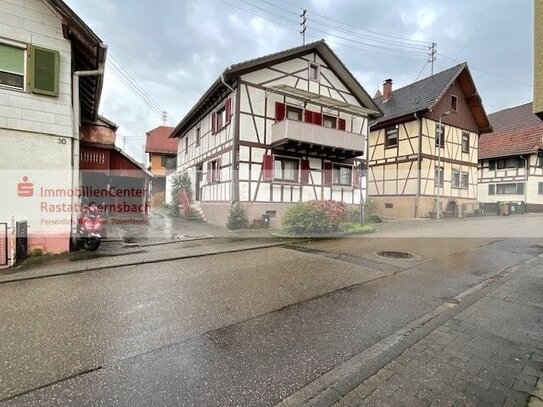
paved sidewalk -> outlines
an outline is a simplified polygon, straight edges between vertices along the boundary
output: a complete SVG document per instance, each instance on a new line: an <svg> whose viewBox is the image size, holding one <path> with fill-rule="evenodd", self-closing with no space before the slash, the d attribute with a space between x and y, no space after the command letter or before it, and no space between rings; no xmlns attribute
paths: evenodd
<svg viewBox="0 0 543 407"><path fill-rule="evenodd" d="M543 262L539 260L522 271L416 343L394 360L383 367L336 403L335 407L361 406L526 406L543 368ZM532 406L541 401L537 397L533 397Z"/></svg>

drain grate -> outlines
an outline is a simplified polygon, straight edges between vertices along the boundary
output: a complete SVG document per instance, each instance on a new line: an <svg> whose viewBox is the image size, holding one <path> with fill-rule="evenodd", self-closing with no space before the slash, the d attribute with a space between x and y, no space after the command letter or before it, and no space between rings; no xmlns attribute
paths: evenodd
<svg viewBox="0 0 543 407"><path fill-rule="evenodd" d="M406 252L394 251L380 251L376 253L379 256L387 258L400 259L409 259L415 257L411 254Z"/></svg>

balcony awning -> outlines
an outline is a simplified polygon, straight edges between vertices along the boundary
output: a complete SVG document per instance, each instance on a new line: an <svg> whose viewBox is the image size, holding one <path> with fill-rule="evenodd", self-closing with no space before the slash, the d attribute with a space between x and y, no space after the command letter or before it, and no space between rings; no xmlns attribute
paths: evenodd
<svg viewBox="0 0 543 407"><path fill-rule="evenodd" d="M304 90L287 85L278 85L267 87L267 90L271 92L291 97L326 108L332 108L336 110L362 117L366 117L370 115L379 115L380 113L374 110L369 109L357 106L309 91Z"/></svg>

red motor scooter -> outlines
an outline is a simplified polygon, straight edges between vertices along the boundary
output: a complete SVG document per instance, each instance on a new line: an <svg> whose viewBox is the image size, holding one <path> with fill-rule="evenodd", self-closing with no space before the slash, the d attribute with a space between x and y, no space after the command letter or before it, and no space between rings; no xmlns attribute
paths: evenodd
<svg viewBox="0 0 543 407"><path fill-rule="evenodd" d="M105 220L102 216L98 208L95 203L90 203L82 213L78 221L78 236L79 244L84 247L88 251L96 251L99 247L101 243L103 229L104 229Z"/></svg>

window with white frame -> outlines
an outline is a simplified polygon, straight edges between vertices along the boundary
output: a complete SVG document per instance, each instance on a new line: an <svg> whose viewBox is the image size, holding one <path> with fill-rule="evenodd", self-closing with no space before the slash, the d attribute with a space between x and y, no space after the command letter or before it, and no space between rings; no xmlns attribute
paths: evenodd
<svg viewBox="0 0 543 407"><path fill-rule="evenodd" d="M216 111L216 129L219 130L223 128L225 126L226 122L226 109L227 108L223 107Z"/></svg>
<svg viewBox="0 0 543 407"><path fill-rule="evenodd" d="M302 109L293 106L287 105L286 107L287 115L287 119L299 121L302 121Z"/></svg>
<svg viewBox="0 0 543 407"><path fill-rule="evenodd" d="M445 127L443 124L439 125L440 124L436 123L435 136L435 145L438 147L444 148L445 144Z"/></svg>
<svg viewBox="0 0 543 407"><path fill-rule="evenodd" d="M282 157L274 157L274 179L281 181L287 181L298 182L298 173L299 161L295 159L291 159Z"/></svg>
<svg viewBox="0 0 543 407"><path fill-rule="evenodd" d="M333 184L338 185L350 186L352 183L352 166L333 165Z"/></svg>
<svg viewBox="0 0 543 407"><path fill-rule="evenodd" d="M470 145L470 133L468 132L463 132L462 135L462 152L465 153L469 153Z"/></svg>
<svg viewBox="0 0 543 407"><path fill-rule="evenodd" d="M524 183L506 183L504 184L496 184L496 194L505 195L520 195L524 194Z"/></svg>
<svg viewBox="0 0 543 407"><path fill-rule="evenodd" d="M25 48L11 45L4 43L0 43L0 84L2 85L24 90L25 76L24 72L25 70Z"/></svg>
<svg viewBox="0 0 543 407"><path fill-rule="evenodd" d="M398 145L398 128L397 126L393 126L385 129L385 146L386 148L390 147L394 147Z"/></svg>
<svg viewBox="0 0 543 407"><path fill-rule="evenodd" d="M324 115L323 118L323 126L329 128L336 128L337 126L337 118L335 117Z"/></svg>

